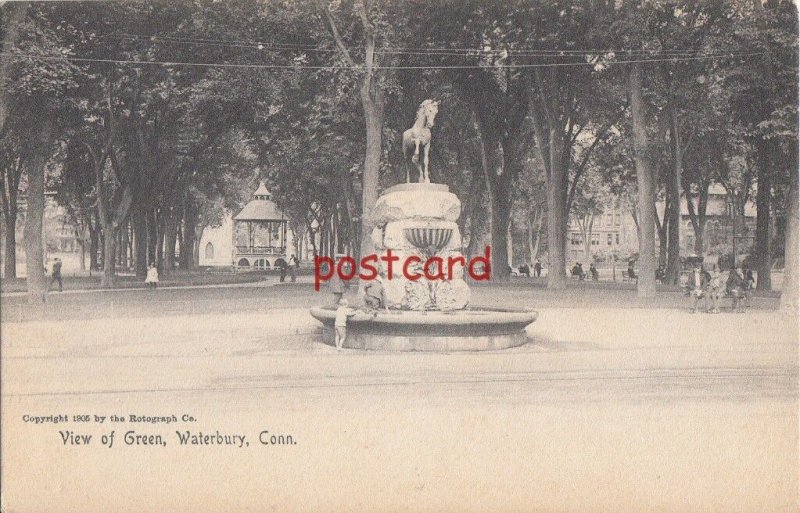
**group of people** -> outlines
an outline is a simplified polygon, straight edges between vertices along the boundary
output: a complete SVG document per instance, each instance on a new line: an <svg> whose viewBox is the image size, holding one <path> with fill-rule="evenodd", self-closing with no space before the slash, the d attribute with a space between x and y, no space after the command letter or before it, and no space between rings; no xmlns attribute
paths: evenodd
<svg viewBox="0 0 800 513"><path fill-rule="evenodd" d="M693 298L692 309L693 313L697 313L700 302L704 301L705 313L720 313L719 302L724 292L731 297L733 304L733 310L737 313L744 313L744 305L755 282L752 271L747 268L743 269L743 277L734 266L729 271L723 285L723 275L715 265L711 273L704 269L700 262L696 262L685 286L686 294Z"/></svg>
<svg viewBox="0 0 800 513"><path fill-rule="evenodd" d="M594 263L590 263L588 275L584 270L581 262L576 262L572 268L570 272L571 276L578 278L580 280L584 280L591 275L591 281L599 281L599 274L597 269Z"/></svg>
<svg viewBox="0 0 800 513"><path fill-rule="evenodd" d="M348 301L344 296L350 288L349 282L342 279L338 273L333 273L329 286L336 306L335 327L334 339L337 350L341 349L347 337L347 320L359 313L358 309L351 308ZM364 312L372 312L373 316L377 315L378 310L388 311L388 305L385 294L384 281L387 277L382 269L377 278L366 283L364 291ZM342 272L346 274L350 272L349 264L345 263Z"/></svg>
<svg viewBox="0 0 800 513"><path fill-rule="evenodd" d="M531 278L531 267L527 263L523 263L518 269L518 273L521 275L524 275ZM542 272L542 267L541 263L538 258L533 265L533 273L534 277L540 277Z"/></svg>
<svg viewBox="0 0 800 513"><path fill-rule="evenodd" d="M281 259L278 261L277 265L279 266L280 278L280 282L285 282L287 272L290 277L291 282L296 282L297 276L297 272L300 266L300 261L294 256L296 255L291 255L288 263Z"/></svg>

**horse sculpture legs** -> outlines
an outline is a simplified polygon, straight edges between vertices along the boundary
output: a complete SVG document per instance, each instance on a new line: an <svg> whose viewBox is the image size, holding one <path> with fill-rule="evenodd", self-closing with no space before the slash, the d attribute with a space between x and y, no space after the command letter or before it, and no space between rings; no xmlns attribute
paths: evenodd
<svg viewBox="0 0 800 513"><path fill-rule="evenodd" d="M424 178L424 183L430 183L428 164L429 164L429 154L430 142L424 146L424 175L421 174L420 181L423 182L423 176Z"/></svg>
<svg viewBox="0 0 800 513"><path fill-rule="evenodd" d="M430 144L425 144L421 139L411 139L414 146L414 151L410 159L410 163L406 160L407 164L406 173L406 182L410 184L411 165L415 166L418 172L418 183L430 183L428 170L429 160L429 148ZM423 157L422 162L420 162L420 145L423 149ZM410 145L408 147L410 150Z"/></svg>

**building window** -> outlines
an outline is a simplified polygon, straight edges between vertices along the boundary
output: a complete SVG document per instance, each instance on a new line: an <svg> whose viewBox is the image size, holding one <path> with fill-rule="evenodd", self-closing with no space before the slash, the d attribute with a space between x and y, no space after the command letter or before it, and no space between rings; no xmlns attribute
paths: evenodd
<svg viewBox="0 0 800 513"><path fill-rule="evenodd" d="M243 258L241 259L240 259L237 265L240 267L249 267L250 264L249 263L248 259L244 258Z"/></svg>
<svg viewBox="0 0 800 513"><path fill-rule="evenodd" d="M593 234L592 233L591 241L591 245L595 246L598 245L599 245L599 234L595 234L597 233Z"/></svg>
<svg viewBox="0 0 800 513"><path fill-rule="evenodd" d="M616 237L615 236L616 244L619 245L620 243L620 235L619 233L615 233Z"/></svg>
<svg viewBox="0 0 800 513"><path fill-rule="evenodd" d="M213 260L214 258L214 247L212 243L208 242L205 248L205 258L208 260Z"/></svg>
<svg viewBox="0 0 800 513"><path fill-rule="evenodd" d="M615 213L614 216L614 222L615 226L620 226L621 222L621 217L619 213Z"/></svg>
<svg viewBox="0 0 800 513"><path fill-rule="evenodd" d="M612 235L610 232L607 236L607 245L612 245Z"/></svg>

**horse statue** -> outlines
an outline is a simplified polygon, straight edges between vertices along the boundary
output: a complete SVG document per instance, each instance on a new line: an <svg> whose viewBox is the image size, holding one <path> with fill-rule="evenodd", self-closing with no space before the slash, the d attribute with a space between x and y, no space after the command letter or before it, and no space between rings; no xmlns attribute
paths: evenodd
<svg viewBox="0 0 800 513"><path fill-rule="evenodd" d="M419 173L419 183L430 183L429 170L428 170L431 133L430 129L434 124L435 117L438 112L438 108L439 102L428 99L421 103L418 109L414 125L403 133L403 153L407 164L406 171L406 179L408 184L410 181L410 172L411 164L415 165ZM424 165L420 164L420 146L422 146L424 153L423 161Z"/></svg>

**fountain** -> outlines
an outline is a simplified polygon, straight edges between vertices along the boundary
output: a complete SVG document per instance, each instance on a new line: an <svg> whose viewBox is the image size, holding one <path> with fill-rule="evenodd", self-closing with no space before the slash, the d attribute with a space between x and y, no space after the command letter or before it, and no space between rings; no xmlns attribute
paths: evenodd
<svg viewBox="0 0 800 513"><path fill-rule="evenodd" d="M527 338L524 328L536 320L536 312L524 310L474 308L469 306L470 290L464 278L462 240L457 220L461 212L461 203L457 196L450 192L447 185L428 183L422 178L428 176L427 169L420 170L420 183L404 183L389 188L378 198L373 213L374 227L372 240L378 252L390 250L404 263L411 257L417 262L408 268L417 278L411 279L402 273L395 273L391 279L383 279L384 297L388 310L359 314L348 320L345 348L402 351L465 351L502 349L524 344ZM335 307L313 307L310 314L323 323L323 342L333 345ZM424 265L435 260L433 267L426 270L432 275L438 275L437 280L424 277ZM447 273L440 267L448 261ZM462 262L453 266L449 265L450 260ZM385 263L381 261L382 272L387 272Z"/></svg>

